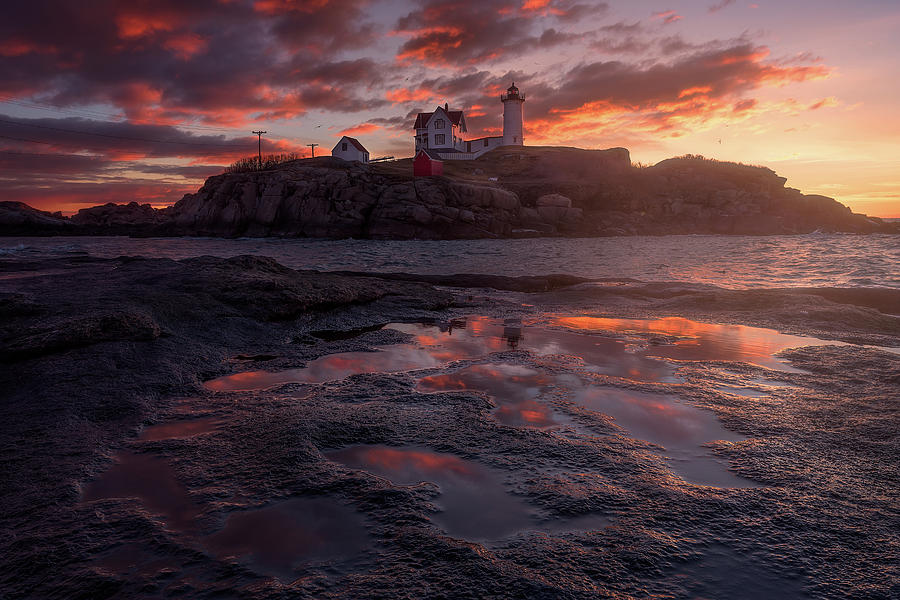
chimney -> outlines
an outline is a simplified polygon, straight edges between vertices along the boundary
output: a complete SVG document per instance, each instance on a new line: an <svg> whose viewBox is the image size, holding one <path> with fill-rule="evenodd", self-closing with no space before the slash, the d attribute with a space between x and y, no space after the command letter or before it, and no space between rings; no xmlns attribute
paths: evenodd
<svg viewBox="0 0 900 600"><path fill-rule="evenodd" d="M448 103L445 102L445 106L444 107L445 111L448 111L449 110L449 106Z"/></svg>

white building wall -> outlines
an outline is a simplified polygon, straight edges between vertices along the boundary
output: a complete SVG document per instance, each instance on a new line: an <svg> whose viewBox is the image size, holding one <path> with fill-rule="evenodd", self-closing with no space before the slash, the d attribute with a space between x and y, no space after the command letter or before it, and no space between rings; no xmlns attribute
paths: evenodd
<svg viewBox="0 0 900 600"><path fill-rule="evenodd" d="M523 130L523 108L524 100L511 98L504 101L503 128L503 145L524 145Z"/></svg>
<svg viewBox="0 0 900 600"><path fill-rule="evenodd" d="M472 154L476 158L493 149L502 145L503 140L502 136L493 136L495 137L481 138L467 142L466 142L461 150L462 150L468 154Z"/></svg>
<svg viewBox="0 0 900 600"><path fill-rule="evenodd" d="M427 130L428 148L454 148L462 150L465 143L460 134L458 126L453 124L446 115L436 115L429 121ZM442 142L438 136L444 136Z"/></svg>
<svg viewBox="0 0 900 600"><path fill-rule="evenodd" d="M363 152L356 148L354 144L348 140L342 138L335 146L332 151L332 156L348 161L355 161L363 163L367 163L369 160L368 152Z"/></svg>

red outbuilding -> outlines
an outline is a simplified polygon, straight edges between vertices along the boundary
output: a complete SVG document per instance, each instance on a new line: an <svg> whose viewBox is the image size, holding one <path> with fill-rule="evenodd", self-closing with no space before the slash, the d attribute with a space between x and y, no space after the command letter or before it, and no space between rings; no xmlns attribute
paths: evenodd
<svg viewBox="0 0 900 600"><path fill-rule="evenodd" d="M415 177L423 176L442 175L443 171L443 162L436 153L427 149L420 149L416 155L413 164Z"/></svg>

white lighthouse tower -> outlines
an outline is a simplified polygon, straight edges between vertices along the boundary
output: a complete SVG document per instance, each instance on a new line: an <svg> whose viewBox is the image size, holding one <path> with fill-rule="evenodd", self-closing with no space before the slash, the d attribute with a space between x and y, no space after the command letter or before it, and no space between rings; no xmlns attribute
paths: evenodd
<svg viewBox="0 0 900 600"><path fill-rule="evenodd" d="M524 145L523 136L523 104L525 100L524 94L520 94L518 89L513 82L511 86L507 89L507 93L500 98L504 106L503 123L503 145Z"/></svg>

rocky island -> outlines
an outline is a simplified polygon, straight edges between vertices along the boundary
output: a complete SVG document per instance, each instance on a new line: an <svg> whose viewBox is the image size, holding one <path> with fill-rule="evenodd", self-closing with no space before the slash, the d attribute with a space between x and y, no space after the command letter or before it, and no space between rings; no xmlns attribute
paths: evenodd
<svg viewBox="0 0 900 600"><path fill-rule="evenodd" d="M447 161L443 176L413 178L411 159L365 165L328 157L294 160L263 171L229 172L209 178L198 191L161 210L137 203L109 204L83 209L70 218L39 211L18 202L0 202L0 235L86 234L91 235L368 238L373 239L452 239L554 236L581 237L629 235L710 234L766 235L823 232L898 233L898 225L853 212L835 200L785 187L786 180L769 168L710 160L695 155L669 159L649 167L633 166L627 149L590 150L562 147L500 147L472 161Z"/></svg>

